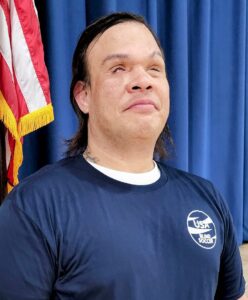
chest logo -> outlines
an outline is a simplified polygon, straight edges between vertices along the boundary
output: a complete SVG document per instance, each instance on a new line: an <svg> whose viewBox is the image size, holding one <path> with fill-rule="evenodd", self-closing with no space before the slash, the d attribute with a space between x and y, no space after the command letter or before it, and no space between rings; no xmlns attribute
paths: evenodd
<svg viewBox="0 0 248 300"><path fill-rule="evenodd" d="M187 226L189 234L196 244L203 248L207 249L211 249L215 246L217 238L215 225L211 218L205 213L201 211L197 210L193 210L195 211L190 212L187 218Z"/></svg>

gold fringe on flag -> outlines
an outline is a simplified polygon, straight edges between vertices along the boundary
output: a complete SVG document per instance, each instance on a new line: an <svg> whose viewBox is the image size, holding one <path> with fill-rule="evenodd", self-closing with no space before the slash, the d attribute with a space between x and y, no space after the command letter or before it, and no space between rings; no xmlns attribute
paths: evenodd
<svg viewBox="0 0 248 300"><path fill-rule="evenodd" d="M19 122L18 123L18 131L21 136L23 136L39 128L48 124L54 120L53 108L51 103L47 105L28 114L20 118Z"/></svg>
<svg viewBox="0 0 248 300"><path fill-rule="evenodd" d="M18 177L18 171L22 163L23 159L23 155L21 138L25 135L45 125L46 125L54 120L53 108L51 103L42 108L28 114L20 118L19 122L17 123L14 115L7 103L3 95L0 90L0 120L2 120L5 126L15 140L15 145L13 157L13 183L14 187L19 182ZM12 185L8 183L7 189L9 193L12 189Z"/></svg>
<svg viewBox="0 0 248 300"><path fill-rule="evenodd" d="M21 165L23 161L23 157L22 144L20 140L21 139L17 139L16 141L15 139L15 145L13 159L13 186L17 185L19 181L18 178L18 172ZM13 187L9 184L8 184L7 188L8 192L10 188L10 191Z"/></svg>
<svg viewBox="0 0 248 300"><path fill-rule="evenodd" d="M12 111L6 101L0 89L0 118L5 126L9 131L14 138L14 139L18 139L19 137L17 126L17 123Z"/></svg>

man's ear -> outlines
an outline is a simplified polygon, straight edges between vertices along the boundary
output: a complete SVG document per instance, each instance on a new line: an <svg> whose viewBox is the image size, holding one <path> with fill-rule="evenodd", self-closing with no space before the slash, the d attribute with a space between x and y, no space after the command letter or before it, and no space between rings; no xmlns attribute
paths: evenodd
<svg viewBox="0 0 248 300"><path fill-rule="evenodd" d="M81 111L86 114L89 112L89 87L86 83L82 81L78 81L75 85L73 92L74 96L75 99Z"/></svg>

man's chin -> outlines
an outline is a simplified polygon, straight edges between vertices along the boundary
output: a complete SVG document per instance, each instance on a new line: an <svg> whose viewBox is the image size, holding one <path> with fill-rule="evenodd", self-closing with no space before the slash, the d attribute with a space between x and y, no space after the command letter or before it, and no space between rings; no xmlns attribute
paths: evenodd
<svg viewBox="0 0 248 300"><path fill-rule="evenodd" d="M149 124L135 124L134 128L126 128L125 132L124 130L124 135L126 132L126 136L128 136L132 139L146 140L149 141L157 140L164 127L165 126L153 126L156 124L147 123Z"/></svg>

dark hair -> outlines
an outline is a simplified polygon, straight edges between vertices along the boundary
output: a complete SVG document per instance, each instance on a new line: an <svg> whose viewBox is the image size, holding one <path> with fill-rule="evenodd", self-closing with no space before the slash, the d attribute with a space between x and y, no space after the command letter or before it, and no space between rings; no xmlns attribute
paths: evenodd
<svg viewBox="0 0 248 300"><path fill-rule="evenodd" d="M87 64L87 49L93 40L103 34L106 30L115 25L126 22L137 22L146 26L153 36L162 52L163 54L163 50L157 37L150 27L142 17L134 14L123 12L125 13L114 13L101 18L96 21L87 27L80 37L73 56L72 69L72 79L70 89L70 97L71 103L79 121L79 127L77 132L71 139L67 141L68 148L66 154L68 157L82 153L86 149L88 141L88 114L83 113L78 106L74 96L74 89L77 82L80 81L90 84L90 77ZM166 124L156 143L155 152L157 154L162 158L167 157L167 152L165 148L165 143L166 141L172 144L172 140L168 126Z"/></svg>

